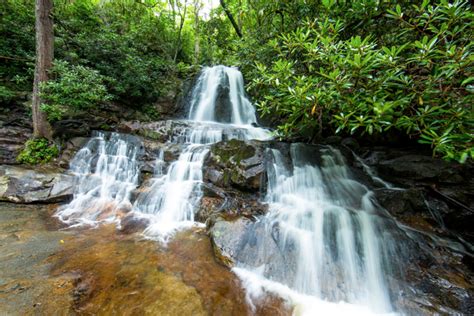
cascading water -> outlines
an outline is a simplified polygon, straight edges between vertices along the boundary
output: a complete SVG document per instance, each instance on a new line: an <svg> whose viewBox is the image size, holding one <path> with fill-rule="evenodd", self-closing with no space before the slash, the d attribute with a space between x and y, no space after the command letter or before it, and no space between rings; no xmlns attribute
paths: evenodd
<svg viewBox="0 0 474 316"><path fill-rule="evenodd" d="M250 298L258 297L264 290L280 295L294 304L298 313L310 315L335 315L383 313L392 313L390 297L386 283L386 273L390 269L389 262L396 257L394 253L395 245L389 231L384 213L378 210L372 201L372 192L362 184L352 179L339 151L329 148L321 150L321 167L309 164L300 145L294 144L289 152L293 163L290 167L286 166L281 153L277 150L271 150L272 163L268 167L268 187L267 200L270 210L268 214L247 231L251 235L261 227L267 232L257 240L255 245L242 245L242 254L235 255L238 263L234 270L243 280L248 289ZM269 243L264 238L270 239L281 254L280 260L273 252L265 253ZM241 240L252 240L252 237L244 236Z"/></svg>
<svg viewBox="0 0 474 316"><path fill-rule="evenodd" d="M296 314L348 315L392 312L391 295L387 289L386 276L396 251L388 228L389 224L383 213L372 203L372 191L352 178L340 153L330 148L322 149L319 164L311 163L302 146L294 143L290 151L291 164L285 160L281 152L274 149L268 150L272 163L267 164L268 190L266 198L270 211L247 229L238 253L234 253L237 265L234 270L241 278L250 298L256 297L266 291L279 295L294 305ZM142 152L142 144L138 138L114 133L95 133L85 147L78 152L71 164L71 169L77 176L77 188L72 202L59 210L55 215L70 226L95 225L101 222L120 222L120 218L132 209L133 216L146 218L149 224L143 233L148 237L166 242L176 230L194 225L194 212L202 197L203 164L211 144L224 140L271 139L269 131L255 126L256 120L255 110L245 96L242 76L237 69L221 66L204 69L195 86L186 129L183 133L172 138L169 142L183 146L178 158L166 167L162 150L157 158L154 175L148 188L138 195L132 205L130 201L131 193L138 186L139 170L138 159Z"/></svg>
<svg viewBox="0 0 474 316"><path fill-rule="evenodd" d="M257 123L255 111L251 103L245 95L243 77L240 71L235 68L219 66L208 67L203 70L201 75L193 92L193 99L190 111L190 119L194 121L202 121L228 123L238 125L249 125Z"/></svg>
<svg viewBox="0 0 474 316"><path fill-rule="evenodd" d="M94 132L90 140L75 156L70 165L70 169L76 176L77 180L73 199L71 203L59 209L56 215L60 220L71 226L90 225L94 226L101 222L118 222L121 215L131 209L130 192L138 186L139 168L137 159L142 149L142 144L138 138L116 133Z"/></svg>
<svg viewBox="0 0 474 316"><path fill-rule="evenodd" d="M166 173L157 176L151 189L143 196L139 196L134 206L135 213L150 220L150 224L145 231L146 236L165 241L178 229L195 225L194 218L194 211L201 198L201 193L200 189L203 176L202 172L203 162L209 150L209 145L225 139L270 139L270 133L265 129L254 127L256 120L255 110L245 95L242 75L237 69L223 66L204 68L192 93L193 97L188 120L194 123L193 128L185 131L184 140L185 148L176 161L171 163ZM176 138L173 142L180 142Z"/></svg>
<svg viewBox="0 0 474 316"><path fill-rule="evenodd" d="M120 218L132 208L135 216L146 218L151 222L144 234L165 241L177 229L194 225L194 210L201 197L200 187L202 182L202 166L210 144L229 139L270 139L269 131L256 127L256 119L255 110L245 95L242 75L236 68L221 66L204 68L192 93L193 97L188 122L192 123L190 128L186 129L185 134L170 140L176 143L184 143L185 147L178 159L170 164L167 171L163 170L163 159L162 155L157 158L156 171L149 190L139 195L132 206L130 199L131 192L138 186L139 165L137 161L142 145L138 138L115 133L95 133L86 146L77 153L71 164L71 171L77 175L77 188L72 202L59 210L55 215L62 221L72 226L89 225L96 225L101 222L120 222Z"/></svg>

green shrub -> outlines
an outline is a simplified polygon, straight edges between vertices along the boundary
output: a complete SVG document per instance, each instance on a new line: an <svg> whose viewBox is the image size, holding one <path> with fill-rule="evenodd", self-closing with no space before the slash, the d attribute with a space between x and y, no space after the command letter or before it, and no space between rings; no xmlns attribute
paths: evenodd
<svg viewBox="0 0 474 316"><path fill-rule="evenodd" d="M44 102L41 108L47 115L49 121L53 122L61 119L67 114L72 114L98 107L105 102L111 99L104 84L104 77L100 75L97 71L90 68L79 65L72 65L64 61L56 61L51 72L51 79L41 86L41 95Z"/></svg>
<svg viewBox="0 0 474 316"><path fill-rule="evenodd" d="M277 57L269 66L265 63L256 63L257 75L250 86L260 100L258 106L262 114L279 118L278 132L284 136L301 136L310 138L324 130L329 133L368 134L382 134L391 129L395 129L422 143L432 145L433 153L463 162L469 157L474 158L473 111L474 98L473 87L474 57L473 40L474 16L467 1L443 1L431 6L427 0L420 6L409 6L405 13L399 4L387 12L385 18L396 23L397 31L386 30L392 34L389 47L387 42L373 36L353 36L347 39L341 36L347 26L343 20L331 19L309 20L303 26L268 43Z"/></svg>
<svg viewBox="0 0 474 316"><path fill-rule="evenodd" d="M49 143L47 139L43 138L39 138L35 139L31 139L26 142L24 148L17 157L17 161L20 163L35 165L35 164L46 163L50 161L54 158L58 156L59 151L56 145Z"/></svg>

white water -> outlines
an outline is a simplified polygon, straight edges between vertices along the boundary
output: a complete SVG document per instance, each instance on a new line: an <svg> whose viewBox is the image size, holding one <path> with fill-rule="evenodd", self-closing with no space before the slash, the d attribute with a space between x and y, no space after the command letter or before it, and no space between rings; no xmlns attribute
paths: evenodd
<svg viewBox="0 0 474 316"><path fill-rule="evenodd" d="M204 160L209 150L209 145L225 139L270 139L270 134L267 130L251 126L256 123L255 110L249 100L245 97L242 75L237 69L223 66L215 66L203 70L193 91L194 96L190 110L189 121L199 123L193 125L193 130L186 130L185 141L185 148L176 161L172 162L165 174L158 174L150 191L139 197L133 206L137 215L148 218L151 222L144 232L146 236L166 242L175 231L198 224L194 222L194 212L202 196L201 187L203 176L202 169ZM224 106L218 102L231 102L223 104L231 106L229 113L230 122L221 122L220 118L215 115L217 107ZM219 91L226 86L230 86L229 95L225 97L218 97Z"/></svg>
<svg viewBox="0 0 474 316"><path fill-rule="evenodd" d="M280 151L270 150L273 161L268 168L268 191L266 199L271 211L261 220L281 251L287 256L294 257L284 264L272 263L253 268L241 261L234 270L244 282L251 304L266 292L278 295L295 307L295 315L356 315L389 314L393 313L385 278L385 265L389 260L387 256L388 251L382 251L383 247L390 249L392 241L390 236L384 233L383 221L372 200L372 192L363 185L351 178L340 152L329 148L322 151L322 163L320 167L309 164L297 144L291 146L292 170L287 169ZM274 233L274 227L278 227L278 238ZM290 268L292 272L290 276L285 276ZM270 256L262 261L269 263ZM259 251L265 254L265 248Z"/></svg>
<svg viewBox="0 0 474 316"><path fill-rule="evenodd" d="M141 148L141 144L136 138L115 133L106 133L96 132L84 147L79 150L70 164L70 169L76 176L77 181L72 202L65 206L60 208L55 215L63 222L73 227L85 225L95 226L101 222L118 222L123 214L131 209L130 196L131 191L138 185L139 168L137 160L137 156Z"/></svg>
<svg viewBox="0 0 474 316"><path fill-rule="evenodd" d="M223 122L238 125L250 125L257 122L254 107L245 95L243 77L240 71L234 68L218 65L220 66L207 67L203 70L194 90L192 104L190 110L190 119L194 121ZM219 97L219 92L227 88L228 90L231 109L223 109L231 115L227 120L217 116L216 105L216 101Z"/></svg>
<svg viewBox="0 0 474 316"><path fill-rule="evenodd" d="M269 292L280 296L294 307L294 315L352 315L387 314L393 312L385 279L388 249L392 248L390 236L384 231L384 223L372 201L372 193L363 185L352 179L340 153L329 148L323 153L321 166L310 164L298 145L292 145L291 150L292 167L286 165L282 155L278 150L271 150L273 162L268 167L268 191L266 199L271 211L261 221L278 244L278 249L292 260L283 266L271 265L271 256L267 257L264 265L252 267L241 261L233 271L242 279L250 303ZM124 213L133 208L134 215L149 218L150 224L144 232L147 237L166 242L177 230L195 225L194 212L201 198L202 166L211 144L227 139L270 139L269 131L252 126L256 123L255 111L244 93L242 75L234 68L218 66L204 69L193 92L194 97L188 119L192 124L183 137L170 141L185 143L179 158L167 167L161 151L157 158L155 172L149 189L139 195L132 206L130 202L130 194L138 185L139 166L137 160L142 146L137 139L113 133L109 134L97 133L71 162L71 170L77 175L78 183L73 201L59 210L56 216L71 226L96 225L101 222L119 222ZM274 227L278 227L278 238L272 235ZM259 253L265 253L267 249L259 249Z"/></svg>

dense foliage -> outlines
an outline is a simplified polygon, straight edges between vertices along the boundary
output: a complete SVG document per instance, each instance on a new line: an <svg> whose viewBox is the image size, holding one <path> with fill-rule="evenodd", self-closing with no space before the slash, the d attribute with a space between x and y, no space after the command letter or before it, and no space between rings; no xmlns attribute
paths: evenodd
<svg viewBox="0 0 474 316"><path fill-rule="evenodd" d="M177 40L178 26L180 19L176 12L176 6L170 8L166 1L136 1L132 0L104 1L82 0L70 1L56 0L54 4L55 42L55 59L56 68L53 75L55 82L42 92L46 100L51 101L44 105L52 119L60 119L59 113L65 114L68 107L74 110L67 113L72 113L79 108L92 107L100 107L105 99L123 106L139 109L147 107L161 97L179 89L179 79L184 77L194 70L191 66L194 61L192 19L189 14L184 17L186 24L181 32L179 44ZM0 101L5 104L18 94L32 89L35 50L34 13L34 0L5 0L0 3ZM89 91L89 96L79 95L76 103L72 95L66 96L84 88L99 81L100 88ZM105 94L102 88L103 84L106 88ZM58 91L63 88L68 91ZM79 78L74 79L79 73Z"/></svg>
<svg viewBox="0 0 474 316"><path fill-rule="evenodd" d="M77 0L73 1L55 0L54 18L55 28L55 68L51 74L53 80L43 87L44 108L50 120L57 120L112 102L119 106L141 110L149 119L159 119L155 104L160 98L178 90L180 80L189 77L198 69L197 65L222 63L239 67L247 79L249 92L257 103L260 114L276 127L278 136L313 141L332 134L351 135L360 139L375 138L390 142L392 137L417 141L432 148L434 154L461 161L474 157L473 142L473 98L474 88L473 65L473 10L468 0L389 0L385 1L371 0L350 1L346 0L235 0L213 1L215 6L210 9L208 0L117 0L111 1ZM13 103L31 89L34 60L34 0L5 0L0 3L0 103L4 105Z"/></svg>
<svg viewBox="0 0 474 316"><path fill-rule="evenodd" d="M41 88L41 93L44 103L41 108L47 115L49 121L56 121L62 119L66 113L86 111L91 108L107 101L111 99L104 84L104 78L98 71L79 65L72 66L66 62L60 61L56 61L50 73L50 80L45 83Z"/></svg>
<svg viewBox="0 0 474 316"><path fill-rule="evenodd" d="M344 130L352 134L362 131L370 134L386 132L390 129L398 129L413 137L419 138L420 142L431 144L435 152L464 161L470 155L474 157L472 127L473 88L470 84L473 72L473 46L472 39L473 15L465 3L458 1L453 4L443 3L435 7L426 3L419 7L415 6L406 16L398 5L394 11L388 11L388 17L397 21L398 33L392 34L391 45L386 46L373 36L353 36L347 39L340 37L345 24L340 20L313 20L294 31L280 36L278 41L272 41L272 47L278 58L269 66L262 63L256 63L260 76L254 79L253 86L263 96L259 106L264 114L277 114L282 120L278 130L285 135L301 134L306 135L328 128L337 133Z"/></svg>

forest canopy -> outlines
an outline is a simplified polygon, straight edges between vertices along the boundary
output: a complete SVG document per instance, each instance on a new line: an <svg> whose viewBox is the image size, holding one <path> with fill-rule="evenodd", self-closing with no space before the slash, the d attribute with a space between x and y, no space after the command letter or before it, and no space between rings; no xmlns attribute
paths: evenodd
<svg viewBox="0 0 474 316"><path fill-rule="evenodd" d="M86 0L55 0L54 5L54 65L49 82L41 88L44 101L42 108L48 115L48 120L55 121L110 102L149 113L155 101L179 88L180 82L193 76L201 65L225 64L239 67L246 78L248 90L265 122L274 126L279 137L311 142L335 134L378 139L390 142L392 138L413 140L431 147L435 155L460 161L474 158L473 139L473 103L474 87L473 64L473 11L469 1L389 1L367 0L356 1L332 0L224 0L211 2L204 0L123 0L106 1ZM0 103L6 107L18 102L19 97L32 91L35 50L35 16L33 0L5 0L0 3Z"/></svg>

